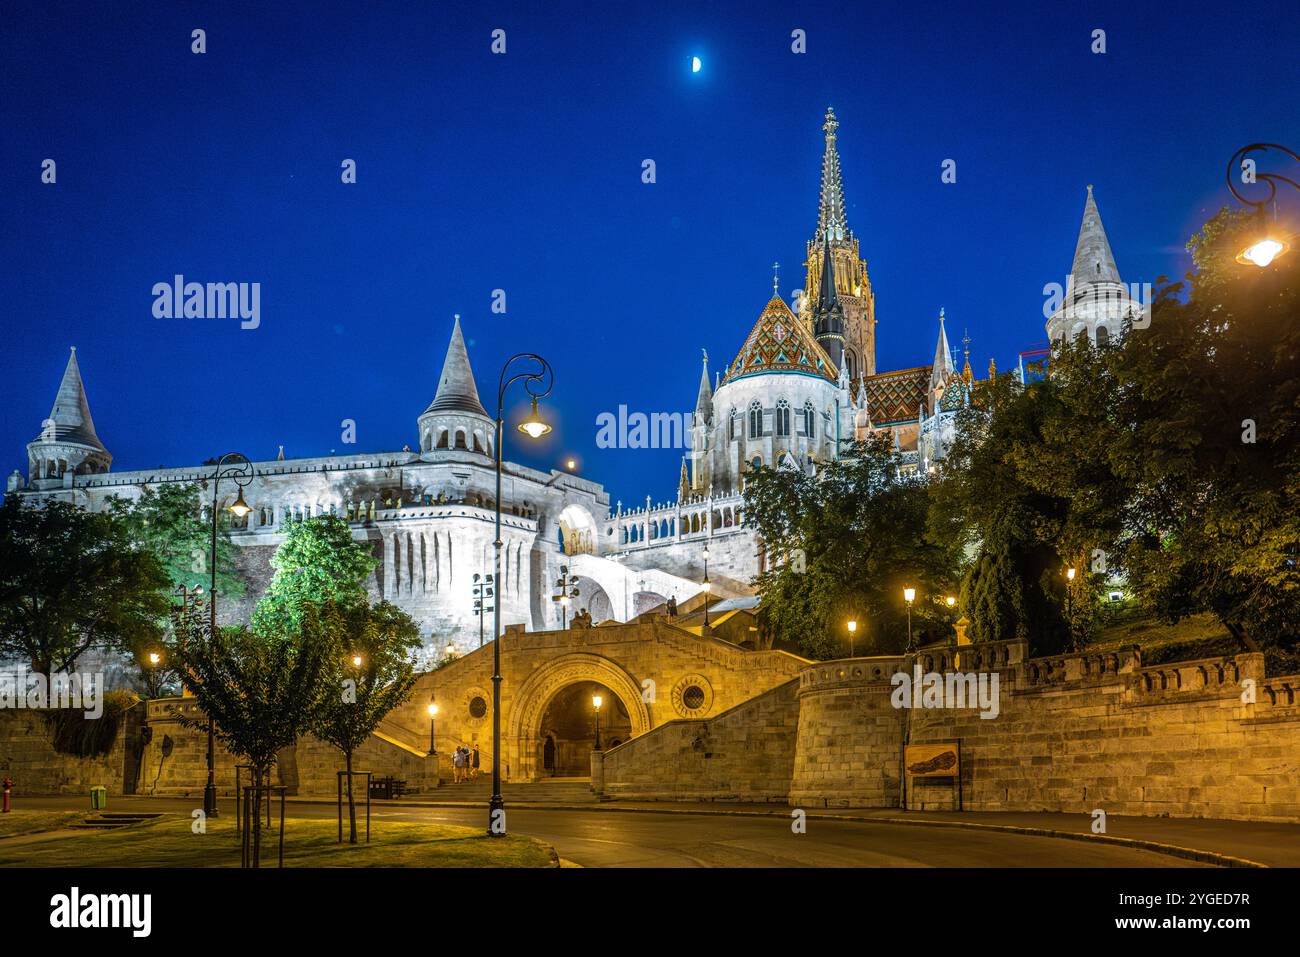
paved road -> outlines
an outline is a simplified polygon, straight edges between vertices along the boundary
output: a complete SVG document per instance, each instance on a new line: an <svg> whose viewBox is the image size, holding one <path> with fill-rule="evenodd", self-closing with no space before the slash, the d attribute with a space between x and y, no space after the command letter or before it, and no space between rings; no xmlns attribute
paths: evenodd
<svg viewBox="0 0 1300 957"><path fill-rule="evenodd" d="M951 828L910 827L863 822L808 820L806 834L793 834L789 818L616 812L521 808L507 811L510 830L547 841L566 859L587 867L1012 867L1190 867L1195 863L1148 851L1081 841ZM384 819L435 822L479 827L486 825L486 808L375 807L373 820L381 826ZM186 814L195 806L194 800L117 798L113 809L152 808ZM294 816L333 819L336 810L330 805L293 803L289 812ZM30 799L31 806L79 808L85 805L81 798Z"/></svg>

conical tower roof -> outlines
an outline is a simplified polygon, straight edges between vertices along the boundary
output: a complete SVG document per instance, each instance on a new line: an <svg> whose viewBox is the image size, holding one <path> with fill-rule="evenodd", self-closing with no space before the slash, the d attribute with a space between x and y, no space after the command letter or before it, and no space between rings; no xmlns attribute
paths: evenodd
<svg viewBox="0 0 1300 957"><path fill-rule="evenodd" d="M1084 214L1079 233L1071 272L1077 289L1085 284L1121 283L1120 275L1094 198L1092 185L1088 185Z"/></svg>
<svg viewBox="0 0 1300 957"><path fill-rule="evenodd" d="M101 451L107 451L97 436L88 403L76 356L76 350L73 346L51 411L41 433L34 441L60 441L76 443L94 448Z"/></svg>
<svg viewBox="0 0 1300 957"><path fill-rule="evenodd" d="M425 412L465 412L486 416L487 414L480 401L458 316L455 322L435 397Z"/></svg>
<svg viewBox="0 0 1300 957"><path fill-rule="evenodd" d="M774 295L767 304L729 370L723 384L746 376L769 373L799 373L821 377L833 383L837 382L837 371L833 363L803 323L799 322L779 295Z"/></svg>

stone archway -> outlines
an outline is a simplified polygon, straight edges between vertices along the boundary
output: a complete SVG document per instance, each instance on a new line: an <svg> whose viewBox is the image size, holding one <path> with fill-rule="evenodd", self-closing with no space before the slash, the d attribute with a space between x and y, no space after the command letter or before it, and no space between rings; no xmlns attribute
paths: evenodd
<svg viewBox="0 0 1300 957"><path fill-rule="evenodd" d="M608 658L588 653L573 653L561 657L531 673L512 696L506 731L506 742L511 751L511 779L519 781L536 781L542 776L542 720L552 699L565 688L578 682L597 682L618 696L629 717L632 737L650 731L651 719L638 683L628 672Z"/></svg>
<svg viewBox="0 0 1300 957"><path fill-rule="evenodd" d="M596 552L598 536L596 523L590 512L585 508L576 504L570 504L564 508L558 516L559 542L563 554L570 557L581 554L592 554Z"/></svg>

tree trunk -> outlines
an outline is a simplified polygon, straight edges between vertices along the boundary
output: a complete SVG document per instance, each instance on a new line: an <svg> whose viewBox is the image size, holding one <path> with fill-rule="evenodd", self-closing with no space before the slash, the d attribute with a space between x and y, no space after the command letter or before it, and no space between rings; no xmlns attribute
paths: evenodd
<svg viewBox="0 0 1300 957"><path fill-rule="evenodd" d="M350 843L355 845L358 841L355 803L353 788L352 763L352 750L346 750L345 756L347 775L347 792L350 829Z"/></svg>
<svg viewBox="0 0 1300 957"><path fill-rule="evenodd" d="M262 782L268 773L265 769L258 767L254 773L254 784L255 782L253 805L250 824L252 828L252 843L251 868L260 868L261 824L260 818L262 797Z"/></svg>
<svg viewBox="0 0 1300 957"><path fill-rule="evenodd" d="M1258 644L1242 625L1231 622L1224 622L1225 626L1234 637L1244 644L1248 651L1253 652L1260 652L1261 650Z"/></svg>

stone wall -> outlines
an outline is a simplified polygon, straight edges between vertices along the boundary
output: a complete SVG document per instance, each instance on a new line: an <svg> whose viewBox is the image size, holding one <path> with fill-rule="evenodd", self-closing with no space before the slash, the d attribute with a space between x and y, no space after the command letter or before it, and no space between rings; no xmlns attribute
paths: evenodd
<svg viewBox="0 0 1300 957"><path fill-rule="evenodd" d="M193 699L159 699L148 703L151 738L142 758L138 794L201 797L206 780L206 732L202 727L184 727L175 712L176 708L187 717L198 717L200 713ZM337 771L344 767L343 755L334 747L309 734L278 754L274 784L289 786L289 794L334 796L337 792ZM405 781L412 790L428 791L438 786L433 760L426 757L423 747L391 734L374 735L354 754L354 771L373 770L376 777L392 776ZM227 752L218 739L214 752L214 778L219 795L234 795L236 765L243 762ZM243 770L240 777L247 782L248 772Z"/></svg>
<svg viewBox="0 0 1300 957"><path fill-rule="evenodd" d="M1143 667L1135 651L1119 654L1088 654L995 663L1002 683L1001 714L984 720L973 710L915 710L911 716L911 741L920 742L961 739L963 807L975 810L1034 810L1228 818L1300 822L1300 675L1265 679L1262 654L1245 654ZM917 809L951 808L955 796L948 781L919 782L907 803ZM1255 703L1241 700L1248 682L1254 682ZM963 661L961 670L978 670L988 662Z"/></svg>
<svg viewBox="0 0 1300 957"><path fill-rule="evenodd" d="M798 725L798 681L789 681L711 718L672 721L603 754L603 790L606 797L633 800L698 800L784 803L789 793Z"/></svg>
<svg viewBox="0 0 1300 957"><path fill-rule="evenodd" d="M59 753L54 750L49 729L39 711L0 709L0 776L13 778L13 800L19 803L24 795L85 794L89 805L89 789L94 786L105 786L111 795L129 792L134 783L138 736L144 720L144 706L140 703L126 712L112 748L105 756L84 758Z"/></svg>

